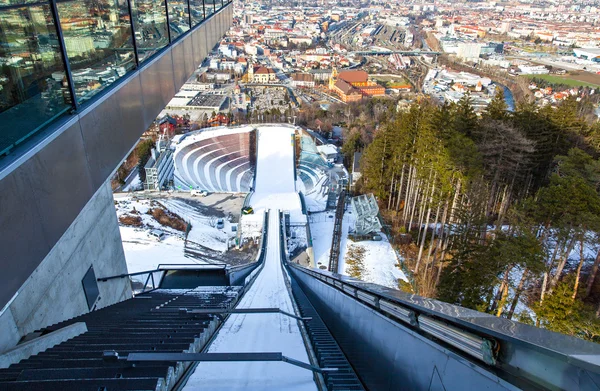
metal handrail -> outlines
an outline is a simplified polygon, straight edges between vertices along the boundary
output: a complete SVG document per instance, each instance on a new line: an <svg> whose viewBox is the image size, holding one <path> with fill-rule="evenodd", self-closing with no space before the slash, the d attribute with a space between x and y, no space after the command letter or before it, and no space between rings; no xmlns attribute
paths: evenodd
<svg viewBox="0 0 600 391"><path fill-rule="evenodd" d="M309 275L318 280L368 306L386 317L398 320L401 325L429 338L444 346L466 354L477 359L490 367L527 382L532 382L538 386L560 389L564 385L554 384L561 373L575 373L588 371L600 375L600 366L597 361L600 356L600 345L580 339L473 310L370 283L318 269L310 269L291 262L286 262L293 269ZM549 377L550 373L557 375Z"/></svg>

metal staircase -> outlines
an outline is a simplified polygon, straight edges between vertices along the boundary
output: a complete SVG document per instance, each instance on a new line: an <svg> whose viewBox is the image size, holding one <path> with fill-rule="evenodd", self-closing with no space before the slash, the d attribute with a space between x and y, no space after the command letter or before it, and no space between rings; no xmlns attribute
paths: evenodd
<svg viewBox="0 0 600 391"><path fill-rule="evenodd" d="M0 389L8 391L15 390L168 390L175 384L190 364L179 362L131 362L113 359L115 355L107 356L105 352L115 352L120 356L126 356L131 353L198 353L214 333L221 320L213 314L200 314L177 310L182 307L189 309L229 309L236 303L242 287L201 287L188 290L155 290L122 302L69 320L47 328L40 332L47 333L78 322L85 322L89 331L0 371Z"/></svg>

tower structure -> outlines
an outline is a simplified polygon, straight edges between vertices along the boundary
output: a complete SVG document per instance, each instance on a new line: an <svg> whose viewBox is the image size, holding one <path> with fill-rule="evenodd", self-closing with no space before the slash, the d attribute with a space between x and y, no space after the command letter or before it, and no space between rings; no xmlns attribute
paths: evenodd
<svg viewBox="0 0 600 391"><path fill-rule="evenodd" d="M334 65L333 70L332 68L332 73L329 80L329 89L332 90L334 89L334 86L338 75L337 66L338 65Z"/></svg>

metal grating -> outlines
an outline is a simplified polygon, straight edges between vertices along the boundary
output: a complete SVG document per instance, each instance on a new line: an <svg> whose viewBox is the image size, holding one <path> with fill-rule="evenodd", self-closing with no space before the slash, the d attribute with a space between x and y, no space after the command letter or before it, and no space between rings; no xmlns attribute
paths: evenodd
<svg viewBox="0 0 600 391"><path fill-rule="evenodd" d="M338 265L340 253L340 245L342 233L342 225L345 208L345 200L346 194L344 190L340 194L338 201L335 217L334 229L333 233L332 244L330 252L329 267L329 271L334 273L338 273Z"/></svg>
<svg viewBox="0 0 600 391"><path fill-rule="evenodd" d="M338 368L338 371L323 374L328 391L343 391L365 390L358 377L339 346L310 302L309 300L295 280L291 279L292 292L300 311L301 317L310 317L313 319L304 321L305 326L320 367L331 367Z"/></svg>

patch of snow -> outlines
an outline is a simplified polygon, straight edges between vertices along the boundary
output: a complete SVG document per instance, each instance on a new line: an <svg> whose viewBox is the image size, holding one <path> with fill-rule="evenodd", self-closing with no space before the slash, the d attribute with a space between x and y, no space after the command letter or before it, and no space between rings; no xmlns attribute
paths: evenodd
<svg viewBox="0 0 600 391"><path fill-rule="evenodd" d="M205 247L218 251L223 252L227 251L227 242L235 236L235 232L231 230L232 223L228 219L224 219L224 229L216 229L216 222L218 218L215 216L204 216L195 208L191 205L183 201L175 199L159 200L159 203L172 212L177 214L185 220L192 224L192 228L188 236L188 240L200 244Z"/></svg>
<svg viewBox="0 0 600 391"><path fill-rule="evenodd" d="M350 245L358 245L365 249L363 281L374 283L391 288L398 289L398 278L408 282L408 280L400 268L396 266L399 262L397 255L384 233L377 233L382 236L382 241L368 241L354 242L348 238L348 232L353 227L355 219L352 213L346 213L343 218L342 229L341 252L337 271L348 276L348 266L344 261ZM329 257L332 242L335 212L329 212L312 214L310 224L315 261L318 267L328 269L329 265Z"/></svg>
<svg viewBox="0 0 600 391"><path fill-rule="evenodd" d="M176 214L186 221L192 223L192 229L189 234L188 239L205 247L222 252L226 251L228 241L236 235L231 230L232 223L224 218L224 229L216 229L217 216L204 216L193 206L179 199L158 199L150 200L127 196L115 196L117 216L136 215L142 219L143 227L138 228L124 226L120 226L120 230L128 269L130 273L155 269L160 264L204 264L200 260L184 257L185 233L162 225L147 213L155 203ZM156 229L161 230L166 234L166 238L160 242L149 236L149 232Z"/></svg>
<svg viewBox="0 0 600 391"><path fill-rule="evenodd" d="M123 187L122 191L124 192L135 191L143 189L143 185L138 173L128 185Z"/></svg>
<svg viewBox="0 0 600 391"><path fill-rule="evenodd" d="M348 265L345 264L345 257L350 245L359 246L365 248L364 269L364 273L361 280L377 284L391 288L398 289L398 278L408 282L408 280L405 275L398 266L399 260L386 235L382 232L377 234L382 236L382 241L368 241L354 242L348 239L339 263L339 268L345 272L342 274L348 274Z"/></svg>
<svg viewBox="0 0 600 391"><path fill-rule="evenodd" d="M168 235L164 240L159 242L149 236L147 229L142 229L121 226L120 230L128 271L129 273L133 273L157 269L159 264L202 264L197 260L188 258L184 256L184 238L174 235Z"/></svg>

